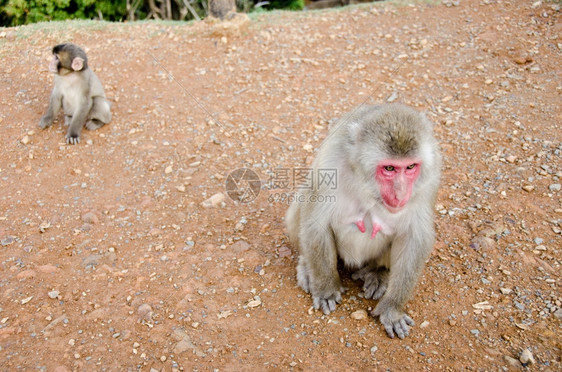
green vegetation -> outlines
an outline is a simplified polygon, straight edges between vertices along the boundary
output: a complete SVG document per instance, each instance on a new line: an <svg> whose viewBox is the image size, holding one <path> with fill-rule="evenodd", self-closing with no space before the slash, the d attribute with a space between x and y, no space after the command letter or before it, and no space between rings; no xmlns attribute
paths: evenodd
<svg viewBox="0 0 562 372"><path fill-rule="evenodd" d="M207 13L208 0L172 1L157 0L151 1L143 0L8 0L0 0L0 26L13 26L40 22L75 19L90 19L110 21L130 21L148 19L178 20L182 21L194 19L198 17L204 18ZM304 0L272 0L260 3L256 0L236 0L236 4L239 11L248 12L270 9L302 10L304 6Z"/></svg>

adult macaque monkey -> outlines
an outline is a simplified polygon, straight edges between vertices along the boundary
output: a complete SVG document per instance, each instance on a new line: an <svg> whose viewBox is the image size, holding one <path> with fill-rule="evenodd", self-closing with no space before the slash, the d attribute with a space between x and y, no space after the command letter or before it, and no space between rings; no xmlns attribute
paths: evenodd
<svg viewBox="0 0 562 372"><path fill-rule="evenodd" d="M79 47L70 43L56 45L52 50L53 56L49 66L49 71L55 73L54 86L46 114L41 119L39 125L42 129L51 126L62 105L65 116L65 124L69 127L65 138L68 144L79 144L81 131L84 124L88 130L96 130L111 121L110 103L106 100L103 88L97 76L88 66L86 53Z"/></svg>
<svg viewBox="0 0 562 372"><path fill-rule="evenodd" d="M313 162L312 187L300 190L286 215L289 236L293 245L299 248L300 254L297 270L298 285L312 295L314 307L329 315L340 302L344 291L337 268L338 256L348 268L357 269L351 278L364 280L365 298L381 299L370 315L378 316L389 337L405 338L414 322L403 310L420 275L434 242L433 210L440 178L441 157L431 124L426 117L404 105L393 104L376 106L362 106L344 116L330 131ZM322 172L337 172L337 185L332 182L323 182Z"/></svg>

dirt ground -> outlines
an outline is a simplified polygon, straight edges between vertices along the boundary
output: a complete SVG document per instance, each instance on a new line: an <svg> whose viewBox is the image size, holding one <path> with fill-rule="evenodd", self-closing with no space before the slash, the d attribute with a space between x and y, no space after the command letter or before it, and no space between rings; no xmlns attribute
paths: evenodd
<svg viewBox="0 0 562 372"><path fill-rule="evenodd" d="M562 32L559 2L464 0L429 4L376 3L329 11L263 14L224 30L207 22L186 24L154 22L130 23L60 22L0 30L0 150L0 370L93 371L253 371L480 370L562 370L562 239L562 128ZM344 274L348 290L337 310L328 316L311 308L312 298L295 285L296 251L288 242L283 222L294 169L308 166L330 123L360 103L403 102L425 112L432 121L444 155L443 179L436 208L437 243L407 311L417 323L406 340L389 339L378 321L365 315L377 303L363 298L360 284ZM65 145L62 119L44 131L37 125L46 108L54 77L47 70L51 46L68 40L83 46L112 103L113 122L97 131L84 130L80 145ZM246 191L261 191L241 202L233 202L232 182L240 179L244 166L256 174L261 182L245 178Z"/></svg>

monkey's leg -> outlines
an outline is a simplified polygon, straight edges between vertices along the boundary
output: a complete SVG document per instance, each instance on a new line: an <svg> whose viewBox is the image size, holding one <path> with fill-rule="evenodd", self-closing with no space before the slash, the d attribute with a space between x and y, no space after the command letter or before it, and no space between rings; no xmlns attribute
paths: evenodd
<svg viewBox="0 0 562 372"><path fill-rule="evenodd" d="M387 268L379 266L380 265L374 261L352 274L352 279L356 280L360 279L364 281L363 290L366 298L375 299L375 300L381 298L384 294L388 286L389 272Z"/></svg>
<svg viewBox="0 0 562 372"><path fill-rule="evenodd" d="M93 104L90 113L89 118L85 125L88 130L94 130L98 129L109 122L111 118L110 106L106 99L102 97L95 97L93 100Z"/></svg>
<svg viewBox="0 0 562 372"><path fill-rule="evenodd" d="M52 124L62 105L62 97L57 93L54 90L51 95L48 108L46 113L41 119L39 125L43 129L48 127Z"/></svg>
<svg viewBox="0 0 562 372"><path fill-rule="evenodd" d="M340 303L342 299L341 295L345 290L341 283L340 277L337 268L337 252L332 238L318 232L314 232L308 231L307 236L301 236L301 251L297 268L297 274L298 284L306 291L311 293L313 300L313 305L315 309L320 309L326 314L328 314L336 309L336 304Z"/></svg>
<svg viewBox="0 0 562 372"><path fill-rule="evenodd" d="M72 120L72 116L68 115L65 115L64 124L64 125L68 127L70 124Z"/></svg>

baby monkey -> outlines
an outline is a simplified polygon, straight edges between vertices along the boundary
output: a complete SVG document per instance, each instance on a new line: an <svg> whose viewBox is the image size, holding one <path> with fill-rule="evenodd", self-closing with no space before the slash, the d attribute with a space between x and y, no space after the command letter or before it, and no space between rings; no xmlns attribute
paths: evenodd
<svg viewBox="0 0 562 372"><path fill-rule="evenodd" d="M67 144L76 144L80 142L80 134L84 125L90 130L95 130L108 123L111 119L110 105L105 96L104 90L97 76L88 66L86 53L79 46L70 43L56 45L52 50L53 56L49 66L49 71L55 73L54 86L46 114L40 119L39 127L44 128L51 126L62 105L65 117L65 123L68 127L66 138Z"/></svg>
<svg viewBox="0 0 562 372"><path fill-rule="evenodd" d="M379 300L371 314L379 318L389 336L404 338L415 322L403 311L432 249L434 241L433 209L440 180L441 157L431 124L425 116L404 105L394 104L375 106L361 106L345 116L330 130L313 163L312 187L300 190L285 216L291 243L300 250L297 272L298 285L311 294L314 307L329 315L341 301L344 290L337 267L339 257L348 268L357 270L351 278L363 280L365 297ZM335 171L337 182L323 182L322 171Z"/></svg>

